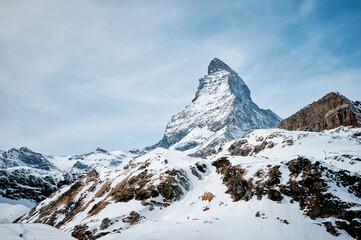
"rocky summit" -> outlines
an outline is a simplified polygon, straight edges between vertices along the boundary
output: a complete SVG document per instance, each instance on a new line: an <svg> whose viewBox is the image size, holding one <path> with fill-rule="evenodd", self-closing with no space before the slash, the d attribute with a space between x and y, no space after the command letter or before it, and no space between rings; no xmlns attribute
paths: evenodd
<svg viewBox="0 0 361 240"><path fill-rule="evenodd" d="M269 128L275 127L281 120L277 115L270 110L261 109L252 101L250 91L246 84L239 75L220 59L214 58L210 63L208 67L208 75L200 79L198 89L192 102L182 111L172 117L166 128L163 139L158 143L152 147L172 148L183 151L191 149L198 156L203 154L212 147L223 142L235 139L254 129Z"/></svg>
<svg viewBox="0 0 361 240"><path fill-rule="evenodd" d="M289 130L315 131L319 132L327 129L331 129L342 126L350 126L361 127L361 103L358 101L351 101L339 93L335 92L331 92L320 99L307 106L288 118L283 120L279 123L278 128Z"/></svg>

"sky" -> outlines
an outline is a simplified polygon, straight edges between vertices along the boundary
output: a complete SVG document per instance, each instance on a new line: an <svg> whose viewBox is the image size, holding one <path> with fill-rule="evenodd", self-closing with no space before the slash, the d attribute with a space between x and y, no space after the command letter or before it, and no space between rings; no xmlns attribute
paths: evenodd
<svg viewBox="0 0 361 240"><path fill-rule="evenodd" d="M287 117L331 91L338 91L352 100L361 100L361 0L355 0L297 0L187 1L157 1L73 0L69 1L35 0L0 0L0 149L5 150L25 146L37 152L62 155L88 153L99 147L109 150L126 150L152 145L161 139L171 116L182 110L193 99L200 79L207 73L207 66L214 57L220 58L239 74L251 90L252 99L260 108L269 108L282 118Z"/></svg>

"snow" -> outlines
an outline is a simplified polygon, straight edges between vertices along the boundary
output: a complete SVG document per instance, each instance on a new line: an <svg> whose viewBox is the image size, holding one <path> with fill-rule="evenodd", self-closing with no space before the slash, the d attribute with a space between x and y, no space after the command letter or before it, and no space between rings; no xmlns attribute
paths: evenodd
<svg viewBox="0 0 361 240"><path fill-rule="evenodd" d="M18 240L16 239L23 240L73 240L76 239L55 228L48 225L42 224L0 224L0 240Z"/></svg>
<svg viewBox="0 0 361 240"><path fill-rule="evenodd" d="M18 239L25 240L60 240L75 239L57 229L47 225L41 224L12 224L13 221L26 213L31 209L29 207L22 204L30 205L34 205L34 204L23 199L17 201L0 197L0 240L14 240Z"/></svg>
<svg viewBox="0 0 361 240"><path fill-rule="evenodd" d="M131 239L135 240L140 239L190 239L241 239L254 240L263 239L276 240L283 239L287 240L328 239L336 239L340 240L353 238L344 233L338 237L334 237L325 231L323 226L316 225L313 221L303 216L299 210L299 206L295 204L284 203L279 204L269 200L259 201L254 199L247 202L228 203L228 206L222 206L217 209L210 215L209 211L197 213L196 217L192 216L188 210L190 206L177 206L183 210L182 217L176 215L170 217L152 221L148 221L134 226L119 234L113 234L100 238L105 240L126 239ZM264 214L263 218L254 216L258 212ZM279 220L286 220L290 224L285 224ZM188 214L192 217L188 219L183 217Z"/></svg>
<svg viewBox="0 0 361 240"><path fill-rule="evenodd" d="M107 167L108 168L112 168L116 167L123 161L127 161L131 159L137 155L128 152L122 151L116 151L110 152L101 149L97 149L96 151L86 154L69 156L65 156L47 155L48 160L54 164L55 166L63 171L68 171L78 162L84 164L93 168L97 166Z"/></svg>
<svg viewBox="0 0 361 240"><path fill-rule="evenodd" d="M5 203L0 203L0 224L9 223L13 222L14 220L28 212L31 209L21 204L14 204L16 205Z"/></svg>

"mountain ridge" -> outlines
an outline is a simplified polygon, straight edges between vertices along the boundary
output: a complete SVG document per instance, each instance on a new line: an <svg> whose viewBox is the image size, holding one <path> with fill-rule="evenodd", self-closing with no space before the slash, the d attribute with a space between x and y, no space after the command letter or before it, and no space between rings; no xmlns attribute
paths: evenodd
<svg viewBox="0 0 361 240"><path fill-rule="evenodd" d="M281 121L277 127L289 130L324 131L323 130L331 129L342 126L350 126L361 127L361 103L358 101L352 101L338 92L330 92L321 98L301 109L289 117Z"/></svg>

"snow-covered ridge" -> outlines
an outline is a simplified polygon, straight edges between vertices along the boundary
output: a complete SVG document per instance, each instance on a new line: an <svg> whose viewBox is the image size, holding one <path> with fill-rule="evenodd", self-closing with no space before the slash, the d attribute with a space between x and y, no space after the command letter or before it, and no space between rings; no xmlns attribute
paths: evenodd
<svg viewBox="0 0 361 240"><path fill-rule="evenodd" d="M17 200L22 199L26 199L36 203L42 200L48 196L53 192L64 185L68 185L83 176L96 167L112 169L120 165L123 161L127 161L137 155L128 152L120 151L111 152L98 148L96 151L86 154L70 156L64 156L48 155L34 152L25 147L18 149L13 148L7 151L1 151L0 156L0 195L4 197Z"/></svg>

